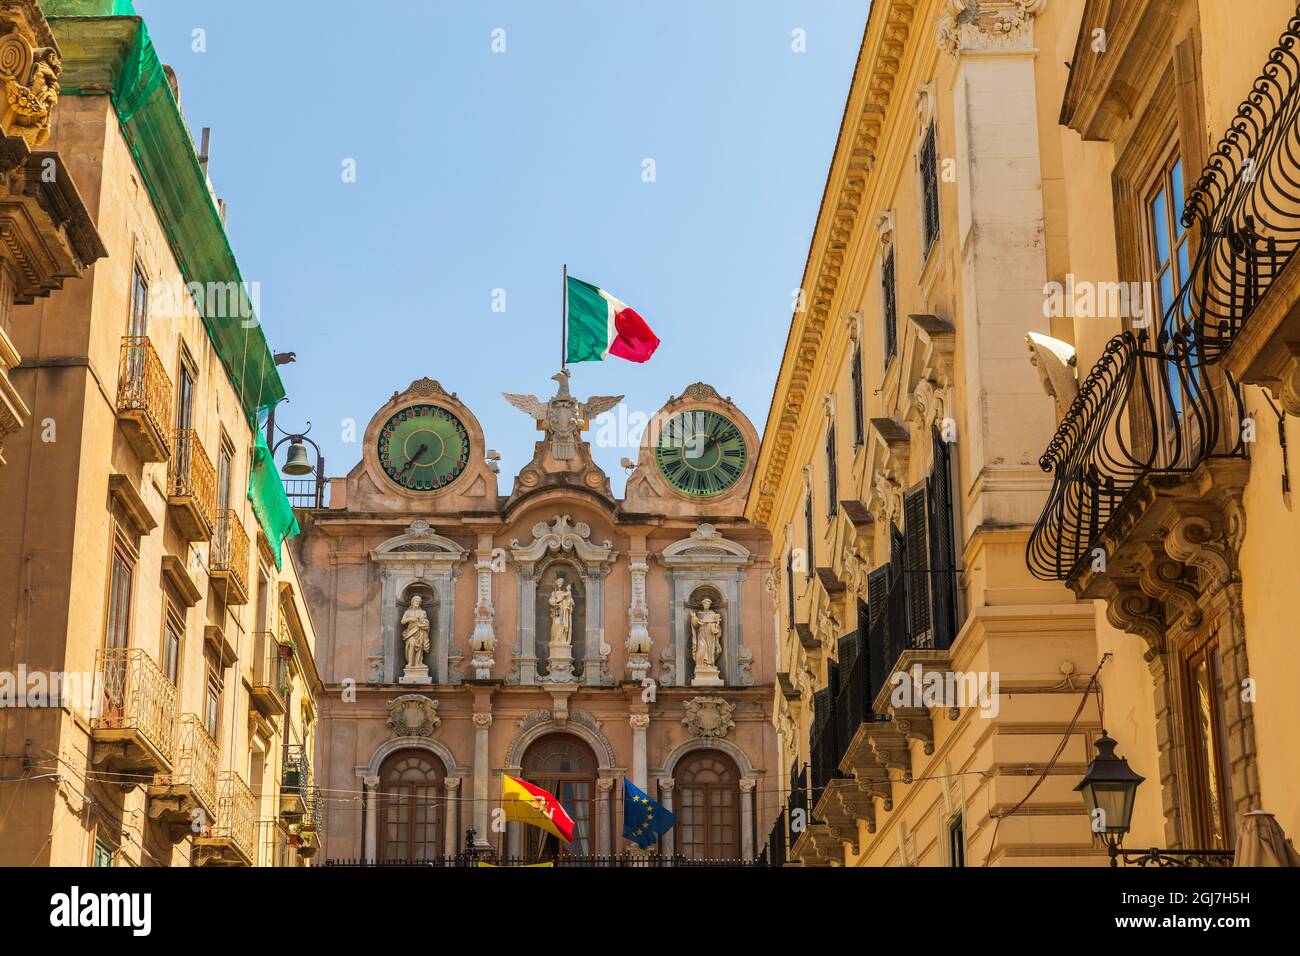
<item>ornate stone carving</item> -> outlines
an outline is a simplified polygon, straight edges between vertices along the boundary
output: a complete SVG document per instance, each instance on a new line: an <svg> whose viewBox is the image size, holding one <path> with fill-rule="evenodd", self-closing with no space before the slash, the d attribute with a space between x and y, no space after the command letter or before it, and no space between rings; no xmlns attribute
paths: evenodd
<svg viewBox="0 0 1300 956"><path fill-rule="evenodd" d="M471 665L474 669L475 680L490 680L495 664L494 652L497 644L494 627L494 608L491 595L492 583L492 563L489 557L481 553L476 565L477 579L477 598L474 616L474 628L470 636Z"/></svg>
<svg viewBox="0 0 1300 956"><path fill-rule="evenodd" d="M395 736L409 736L424 737L431 736L441 722L437 712L439 702L419 694L406 694L387 702L389 716L386 724L393 728Z"/></svg>
<svg viewBox="0 0 1300 956"><path fill-rule="evenodd" d="M472 721L475 727L479 729L485 729L490 728L493 722L493 715L489 713L474 713L472 716Z"/></svg>
<svg viewBox="0 0 1300 956"><path fill-rule="evenodd" d="M29 147L36 148L48 141L53 110L58 101L61 61L39 8L35 3L10 3L0 8L0 81L4 87L4 101L0 105L0 130L6 135L22 136Z"/></svg>
<svg viewBox="0 0 1300 956"><path fill-rule="evenodd" d="M649 727L651 719L649 714L631 714L629 717L629 724L634 731L645 731Z"/></svg>
<svg viewBox="0 0 1300 956"><path fill-rule="evenodd" d="M969 51L1028 50L1033 47L1033 20L1044 7L1046 0L946 0L936 28L936 43L938 48L952 57Z"/></svg>
<svg viewBox="0 0 1300 956"><path fill-rule="evenodd" d="M572 397L569 391L569 371L563 369L551 378L559 384L556 394L550 401L543 403L535 395L516 393L501 393L511 405L533 417L540 427L551 440L553 458L562 461L573 459L579 432L596 416L614 407L622 400L623 396L593 396L585 402L580 402Z"/></svg>
<svg viewBox="0 0 1300 956"><path fill-rule="evenodd" d="M723 698L711 696L706 697L700 696L684 703L685 715L681 721L695 737L708 738L724 738L734 726L733 715L736 707Z"/></svg>
<svg viewBox="0 0 1300 956"><path fill-rule="evenodd" d="M648 570L647 558L643 554L630 559L631 597L628 613L629 627L626 645L628 676L631 681L640 682L646 678L650 667L651 640L648 628L649 620L649 609L646 597L646 577Z"/></svg>
<svg viewBox="0 0 1300 956"><path fill-rule="evenodd" d="M721 686L723 682L715 662L722 648L722 615L712 608L712 600L704 596L698 610L687 606L692 632L692 657L694 664L694 675L691 682L693 686Z"/></svg>
<svg viewBox="0 0 1300 956"><path fill-rule="evenodd" d="M419 593L410 598L410 604L401 616L402 638L405 650L405 669L399 683L430 683L431 679L425 657L431 646L430 637L430 624L427 613L422 607L423 598Z"/></svg>

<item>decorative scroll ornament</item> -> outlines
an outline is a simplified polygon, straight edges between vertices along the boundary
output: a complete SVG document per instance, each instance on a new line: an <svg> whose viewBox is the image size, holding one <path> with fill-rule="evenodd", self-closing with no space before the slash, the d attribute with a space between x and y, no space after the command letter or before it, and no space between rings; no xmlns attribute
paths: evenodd
<svg viewBox="0 0 1300 956"><path fill-rule="evenodd" d="M419 694L409 694L400 696L387 702L389 715L387 725L393 728L396 737L430 737L441 722L437 712L439 702Z"/></svg>
<svg viewBox="0 0 1300 956"><path fill-rule="evenodd" d="M1046 0L946 0L936 28L936 43L939 49L952 57L970 51L1027 50L1033 46L1033 20L1045 6Z"/></svg>
<svg viewBox="0 0 1300 956"><path fill-rule="evenodd" d="M26 24L9 15L0 15L0 80L4 87L4 102L0 108L0 133L21 136L31 148L39 147L49 139L53 110L58 101L61 64L58 52L51 46L37 46Z"/></svg>
<svg viewBox="0 0 1300 956"><path fill-rule="evenodd" d="M733 715L735 706L722 697L705 697L701 696L688 701L684 704L685 714L681 721L695 737L706 738L724 738L734 726Z"/></svg>

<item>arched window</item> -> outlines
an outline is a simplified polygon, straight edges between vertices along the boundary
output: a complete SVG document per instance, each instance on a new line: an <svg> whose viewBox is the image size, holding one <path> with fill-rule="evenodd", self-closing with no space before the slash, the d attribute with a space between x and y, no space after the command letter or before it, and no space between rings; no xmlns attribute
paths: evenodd
<svg viewBox="0 0 1300 956"><path fill-rule="evenodd" d="M439 842L442 831L443 792L442 787L445 772L439 762L420 752L401 751L386 758L380 769L380 789L377 808L380 824L380 859L387 861L422 861L435 859L444 851Z"/></svg>
<svg viewBox="0 0 1300 956"><path fill-rule="evenodd" d="M739 773L734 762L725 754L718 751L698 751L681 759L674 773L675 791L678 796L674 808L679 818L677 828L680 852L689 859L736 859L740 857Z"/></svg>
<svg viewBox="0 0 1300 956"><path fill-rule="evenodd" d="M574 839L571 846L565 846L555 837L536 827L525 827L526 856L535 859L551 858L557 854L578 855L593 853L592 840L595 818L596 760L591 750L581 740L566 734L551 734L529 745L522 762L523 775L525 780L554 794L574 822Z"/></svg>

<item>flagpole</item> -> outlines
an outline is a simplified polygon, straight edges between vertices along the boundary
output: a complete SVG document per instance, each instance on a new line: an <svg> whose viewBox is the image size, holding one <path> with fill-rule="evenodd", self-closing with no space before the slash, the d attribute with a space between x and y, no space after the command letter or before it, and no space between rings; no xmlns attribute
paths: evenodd
<svg viewBox="0 0 1300 956"><path fill-rule="evenodd" d="M561 370L564 371L567 367L567 263L565 263L563 269L562 312L562 365Z"/></svg>

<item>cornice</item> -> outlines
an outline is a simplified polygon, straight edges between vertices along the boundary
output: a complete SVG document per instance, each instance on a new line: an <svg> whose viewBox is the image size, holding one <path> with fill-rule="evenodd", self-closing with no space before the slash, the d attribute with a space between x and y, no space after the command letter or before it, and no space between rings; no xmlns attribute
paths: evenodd
<svg viewBox="0 0 1300 956"><path fill-rule="evenodd" d="M793 314L781 368L771 403L746 513L758 524L770 523L778 490L785 476L799 426L810 400L815 406L814 377L820 351L832 326L832 305L843 284L841 274L849 244L863 217L868 177L874 169L887 111L895 98L895 87L907 42L913 34L918 3L913 0L875 0L869 14L802 279L802 304Z"/></svg>

